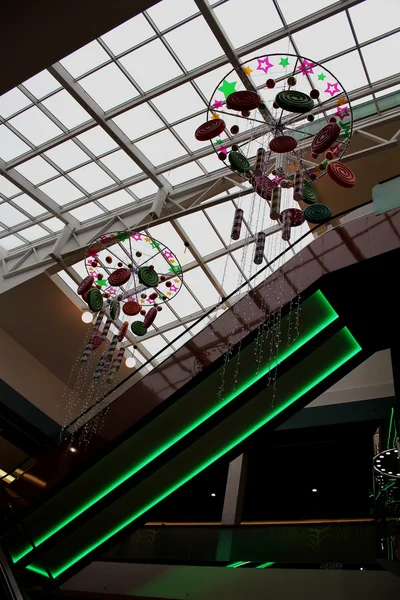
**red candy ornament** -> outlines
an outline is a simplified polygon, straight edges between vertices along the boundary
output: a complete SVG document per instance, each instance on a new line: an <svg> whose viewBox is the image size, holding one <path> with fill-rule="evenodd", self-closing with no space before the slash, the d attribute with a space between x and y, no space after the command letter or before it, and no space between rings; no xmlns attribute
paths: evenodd
<svg viewBox="0 0 400 600"><path fill-rule="evenodd" d="M261 100L259 94L253 91L243 90L241 91L234 92L227 97L226 104L227 108L231 110L242 111L248 111L253 110L259 107Z"/></svg>
<svg viewBox="0 0 400 600"><path fill-rule="evenodd" d="M354 174L351 169L344 164L338 161L333 161L327 164L327 172L333 181L342 187L347 188L352 188L356 183L356 178Z"/></svg>
<svg viewBox="0 0 400 600"><path fill-rule="evenodd" d="M327 125L323 128L315 135L313 139L311 148L314 153L318 155L324 152L330 148L334 143L338 137L340 133L340 127L336 122L332 122Z"/></svg>
<svg viewBox="0 0 400 600"><path fill-rule="evenodd" d="M289 136L278 136L270 141L269 146L272 151L278 153L285 153L289 152L293 150L297 147L297 141L293 137Z"/></svg>
<svg viewBox="0 0 400 600"><path fill-rule="evenodd" d="M208 141L222 134L226 127L225 122L220 118L210 120L199 126L196 130L195 134L195 138L199 141Z"/></svg>
<svg viewBox="0 0 400 600"><path fill-rule="evenodd" d="M130 279L131 275L131 273L129 269L125 268L120 268L115 271L109 276L108 281L111 286L119 286L123 285Z"/></svg>

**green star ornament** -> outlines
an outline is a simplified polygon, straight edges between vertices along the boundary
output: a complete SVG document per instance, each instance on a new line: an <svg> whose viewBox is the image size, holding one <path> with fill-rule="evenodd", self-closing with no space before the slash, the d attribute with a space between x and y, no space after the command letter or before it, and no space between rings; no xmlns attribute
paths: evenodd
<svg viewBox="0 0 400 600"><path fill-rule="evenodd" d="M318 80L324 81L324 80L326 77L326 75L322 73L318 75Z"/></svg>
<svg viewBox="0 0 400 600"><path fill-rule="evenodd" d="M279 64L283 67L287 67L290 63L289 64L289 60L288 58L284 58L282 57Z"/></svg>
<svg viewBox="0 0 400 600"><path fill-rule="evenodd" d="M236 82L231 82L231 83L226 80L224 80L222 85L218 89L218 91L222 92L224 95L226 100L230 94L231 94L237 90L235 90L236 84Z"/></svg>

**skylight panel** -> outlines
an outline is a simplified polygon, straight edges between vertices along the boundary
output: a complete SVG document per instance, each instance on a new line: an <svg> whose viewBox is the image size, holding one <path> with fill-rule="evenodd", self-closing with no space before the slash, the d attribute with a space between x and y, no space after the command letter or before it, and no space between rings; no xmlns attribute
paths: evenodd
<svg viewBox="0 0 400 600"><path fill-rule="evenodd" d="M231 65L226 64L203 75L193 80L198 86L204 95L207 102L209 101L211 96L215 91L218 85L231 69Z"/></svg>
<svg viewBox="0 0 400 600"><path fill-rule="evenodd" d="M202 212L198 212L179 218L177 221L183 228L188 237L193 243L194 247L203 255L205 255L223 248L223 246L220 240L212 228L210 224Z"/></svg>
<svg viewBox="0 0 400 600"><path fill-rule="evenodd" d="M101 160L121 181L138 174L142 171L139 166L121 149L106 156Z"/></svg>
<svg viewBox="0 0 400 600"><path fill-rule="evenodd" d="M192 162L172 170L165 174L169 182L174 186L175 186L188 181L204 175L203 171L200 168L195 162Z"/></svg>
<svg viewBox="0 0 400 600"><path fill-rule="evenodd" d="M165 35L165 38L187 70L189 71L214 59L222 55L223 53L222 49L205 20L202 16L199 16Z"/></svg>
<svg viewBox="0 0 400 600"><path fill-rule="evenodd" d="M79 189L62 176L43 185L38 189L40 189L58 204L62 206L77 199L82 197L82 194Z"/></svg>
<svg viewBox="0 0 400 600"><path fill-rule="evenodd" d="M77 166L89 160L89 156L72 141L70 140L64 142L45 152L45 155L49 158L59 167L64 170L67 170Z"/></svg>
<svg viewBox="0 0 400 600"><path fill-rule="evenodd" d="M135 202L135 199L125 190L119 190L100 199L98 201L105 209L109 211L113 211Z"/></svg>
<svg viewBox="0 0 400 600"><path fill-rule="evenodd" d="M163 339L161 335L145 340L141 341L141 343L148 351L152 356L161 350L164 349L167 344L167 342ZM166 348L161 354L157 356L155 360L161 362L167 358L174 350L170 348Z"/></svg>
<svg viewBox="0 0 400 600"><path fill-rule="evenodd" d="M128 188L140 199L142 199L148 196L155 194L158 190L157 186L151 179L147 179L143 181L133 185Z"/></svg>
<svg viewBox="0 0 400 600"><path fill-rule="evenodd" d="M225 203L208 208L205 211L212 221L225 243L229 246L233 241L230 236L231 234L233 220L234 218L235 208L232 202L225 202ZM243 239L245 237L247 230L244 226L242 226L239 239Z"/></svg>
<svg viewBox="0 0 400 600"><path fill-rule="evenodd" d="M17 166L16 169L18 172L35 185L37 185L53 177L58 176L59 173L47 162L41 157L37 156Z"/></svg>
<svg viewBox="0 0 400 600"><path fill-rule="evenodd" d="M311 60L319 61L329 57L349 48L355 46L355 41L350 28L346 15L342 12L298 32L292 36L298 47L300 55ZM343 61L346 60L344 56Z"/></svg>
<svg viewBox="0 0 400 600"><path fill-rule="evenodd" d="M184 156L186 152L184 148L169 131L162 131L136 143L136 145L155 166L171 161L178 157Z"/></svg>
<svg viewBox="0 0 400 600"><path fill-rule="evenodd" d="M39 225L34 225L26 229L20 231L19 234L23 237L29 242L33 242L41 238L45 237L49 235L48 232Z"/></svg>
<svg viewBox="0 0 400 600"><path fill-rule="evenodd" d="M139 14L102 36L102 39L116 56L117 55L156 35L153 29L142 14Z"/></svg>
<svg viewBox="0 0 400 600"><path fill-rule="evenodd" d="M4 125L0 125L0 158L7 162L21 155L30 150L30 147L24 142L20 138Z"/></svg>
<svg viewBox="0 0 400 600"><path fill-rule="evenodd" d="M93 99L100 107L104 111L109 110L137 96L138 92L128 79L116 65L112 63L87 76L78 82L82 87Z"/></svg>
<svg viewBox="0 0 400 600"><path fill-rule="evenodd" d="M117 143L99 126L97 126L76 137L80 141L97 157L118 147Z"/></svg>
<svg viewBox="0 0 400 600"><path fill-rule="evenodd" d="M17 88L11 90L0 96L0 116L6 119L20 110L30 105L31 103L29 99Z"/></svg>
<svg viewBox="0 0 400 600"><path fill-rule="evenodd" d="M53 95L46 100L43 101L43 105L69 130L91 119L90 115L80 105L65 89Z"/></svg>
<svg viewBox="0 0 400 600"><path fill-rule="evenodd" d="M353 51L345 56L335 59L324 64L323 66L329 69L334 75L347 92L349 92L368 85L368 83L363 66L357 51Z"/></svg>
<svg viewBox="0 0 400 600"><path fill-rule="evenodd" d="M181 70L161 41L157 39L128 54L120 59L121 64L125 67L143 91L147 91L175 78L183 74Z"/></svg>
<svg viewBox="0 0 400 600"><path fill-rule="evenodd" d="M10 124L26 137L31 143L37 146L54 138L61 134L62 130L49 119L40 109L35 106L33 106L10 120Z"/></svg>
<svg viewBox="0 0 400 600"><path fill-rule="evenodd" d="M70 172L70 177L83 187L89 194L114 184L114 180L96 164L93 162Z"/></svg>
<svg viewBox="0 0 400 600"><path fill-rule="evenodd" d="M0 204L0 222L7 227L12 227L21 223L28 220L26 216L15 208L6 202Z"/></svg>
<svg viewBox="0 0 400 600"><path fill-rule="evenodd" d="M47 227L52 231L56 233L57 232L61 231L64 227L64 223L59 219L55 217L53 217L43 222L43 224Z"/></svg>
<svg viewBox="0 0 400 600"><path fill-rule="evenodd" d="M19 188L2 176L0 176L0 194L9 198L21 192Z"/></svg>
<svg viewBox="0 0 400 600"><path fill-rule="evenodd" d="M75 78L80 76L108 61L110 58L105 51L96 40L94 40L76 51L60 61L66 70Z"/></svg>
<svg viewBox="0 0 400 600"><path fill-rule="evenodd" d="M210 143L198 141L195 137L194 133L198 127L206 121L206 113L205 113L193 118L192 118L177 125L173 128L187 145L191 151L207 148L212 151L211 145Z"/></svg>
<svg viewBox="0 0 400 600"><path fill-rule="evenodd" d="M61 86L55 78L50 74L48 70L43 70L23 83L23 86L30 92L39 100L44 97L53 92L61 88Z"/></svg>
<svg viewBox="0 0 400 600"><path fill-rule="evenodd" d="M104 214L104 211L98 206L92 202L77 208L70 211L69 210L70 214L80 221L81 223L89 220L97 216Z"/></svg>
<svg viewBox="0 0 400 600"><path fill-rule="evenodd" d="M46 208L45 208L35 201L29 196L27 194L23 194L13 199L13 203L22 209L34 218L47 212Z"/></svg>
<svg viewBox="0 0 400 600"><path fill-rule="evenodd" d="M195 259L188 248L185 250L184 242L169 222L149 228L149 232L152 237L163 242L171 251L175 253L179 260L183 255L188 263Z"/></svg>
<svg viewBox="0 0 400 600"><path fill-rule="evenodd" d="M212 153L208 156L204 157L200 160L201 164L205 167L208 172L210 173L214 172L223 168L225 168L225 165L218 158L215 152L213 150Z"/></svg>
<svg viewBox="0 0 400 600"><path fill-rule="evenodd" d="M244 9L243 0L230 0L214 9L216 15L234 46L238 48L257 39L265 36L274 31L283 27L283 24L274 6L272 0L247 0ZM243 14L243 18L239 18L241 14Z"/></svg>
<svg viewBox="0 0 400 600"><path fill-rule="evenodd" d="M229 294L235 291L237 287L241 285L244 281L243 277L230 256L224 256L208 263L207 263L212 272L215 276L225 292L225 293ZM242 292L249 288L246 286L240 291Z"/></svg>
<svg viewBox="0 0 400 600"><path fill-rule="evenodd" d="M178 314L180 318L186 317L201 310L201 306L196 301L186 288L185 286L182 286L177 297L179 299L174 304L174 311Z"/></svg>
<svg viewBox="0 0 400 600"><path fill-rule="evenodd" d="M168 341L173 341L177 336L186 331L186 329L184 326L180 325L173 328L168 331L164 332L164 336L166 337ZM179 343L179 339L177 343L178 345Z"/></svg>
<svg viewBox="0 0 400 600"><path fill-rule="evenodd" d="M307 2L301 2L290 0L278 0L279 6L287 23L293 23L296 21L314 13L335 3L336 0L307 0Z"/></svg>
<svg viewBox="0 0 400 600"><path fill-rule="evenodd" d="M12 250L25 244L25 242L14 235L9 235L11 236L7 236L0 239L0 246L2 247L6 250Z"/></svg>
<svg viewBox="0 0 400 600"><path fill-rule="evenodd" d="M185 273L184 277L185 283L192 292L198 298L202 305L206 308L215 304L219 301L219 296L218 292L200 267L196 267L196 268Z"/></svg>
<svg viewBox="0 0 400 600"><path fill-rule="evenodd" d="M193 0L163 0L150 8L146 11L157 27L162 31L170 27L199 12L199 9Z"/></svg>
<svg viewBox="0 0 400 600"><path fill-rule="evenodd" d="M273 54L280 54L281 56L285 56L288 54L297 54L288 36L284 38L271 44L262 47L257 50L247 54L243 55L240 59L243 64L257 56L267 56ZM289 73L289 68L287 72Z"/></svg>
<svg viewBox="0 0 400 600"><path fill-rule="evenodd" d="M398 61L396 58L398 54L400 46L400 33L398 33L362 48L362 52L371 81L374 82L389 77L398 73L399 67Z"/></svg>
<svg viewBox="0 0 400 600"><path fill-rule="evenodd" d="M128 136L130 140L134 140L138 138L151 133L156 130L164 128L164 124L154 111L148 104L144 103L125 112L113 119L119 128Z"/></svg>
<svg viewBox="0 0 400 600"><path fill-rule="evenodd" d="M383 4L375 0L365 0L351 8L349 12L355 31L359 43L372 39L377 36L392 30L400 26L400 3L396 0L385 0Z"/></svg>
<svg viewBox="0 0 400 600"><path fill-rule="evenodd" d="M206 108L206 107L199 94L198 94L190 83L186 83L173 90L170 91L157 97L153 101L154 105L158 108L165 118L171 123L191 115ZM177 97L179 100L177 103Z"/></svg>

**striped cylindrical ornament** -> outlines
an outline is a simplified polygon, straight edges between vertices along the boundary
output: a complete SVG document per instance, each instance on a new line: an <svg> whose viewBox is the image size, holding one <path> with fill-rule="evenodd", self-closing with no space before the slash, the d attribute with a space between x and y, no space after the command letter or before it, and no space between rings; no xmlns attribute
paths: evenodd
<svg viewBox="0 0 400 600"><path fill-rule="evenodd" d="M124 347L121 346L116 357L113 361L111 366L107 380L107 384L108 382L109 384L116 375L120 368L125 351Z"/></svg>
<svg viewBox="0 0 400 600"><path fill-rule="evenodd" d="M293 196L294 200L298 202L303 200L303 175L301 171L297 171L295 175L294 181Z"/></svg>
<svg viewBox="0 0 400 600"><path fill-rule="evenodd" d="M262 263L264 252L265 246L266 234L262 231L257 233L256 242L254 258L254 263L258 265Z"/></svg>
<svg viewBox="0 0 400 600"><path fill-rule="evenodd" d="M240 234L243 218L244 211L239 208L235 210L235 212L234 219L232 227L231 235L231 239L235 240L239 240Z"/></svg>
<svg viewBox="0 0 400 600"><path fill-rule="evenodd" d="M265 169L265 159L266 153L264 149L265 148L259 148L257 151L254 172L254 176L256 177L260 177L262 176Z"/></svg>
<svg viewBox="0 0 400 600"><path fill-rule="evenodd" d="M96 320L93 326L92 334L92 338L87 344L85 348L80 361L82 364L86 363L90 354L94 347L93 340L94 336L98 335L99 330L103 317L105 313L105 307L97 315Z"/></svg>
<svg viewBox="0 0 400 600"><path fill-rule="evenodd" d="M282 220L282 238L285 242L290 240L291 232L291 220L290 215L288 211L283 211Z"/></svg>
<svg viewBox="0 0 400 600"><path fill-rule="evenodd" d="M270 211L270 218L273 220L277 220L279 219L281 203L281 188L279 187L275 187L272 192L271 204Z"/></svg>

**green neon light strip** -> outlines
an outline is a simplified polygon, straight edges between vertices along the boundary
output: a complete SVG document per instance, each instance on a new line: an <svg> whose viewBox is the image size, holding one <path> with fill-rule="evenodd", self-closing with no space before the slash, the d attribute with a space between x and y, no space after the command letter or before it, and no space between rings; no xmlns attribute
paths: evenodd
<svg viewBox="0 0 400 600"><path fill-rule="evenodd" d="M33 565L29 565L27 568L33 572L46 577L49 578L49 577L48 573L44 570Z"/></svg>
<svg viewBox="0 0 400 600"><path fill-rule="evenodd" d="M35 546L38 547L114 490L187 435L228 404L249 387L250 383L246 382L231 394L217 403L213 407L172 437L166 442L154 450L139 463L134 464L130 470L122 475L119 479L113 481L109 485L72 513L67 516L53 528L45 533L39 538L34 540ZM317 297L322 303L326 318L308 333L298 338L294 344L278 355L277 359L273 360L251 380L250 385L256 382L263 377L302 347L339 317L322 292L319 290L309 299ZM33 550L30 545L19 554L11 557L15 563L23 558Z"/></svg>
<svg viewBox="0 0 400 600"><path fill-rule="evenodd" d="M253 426L237 437L230 443L212 456L158 496L143 506L136 512L122 522L74 557L51 575L55 578L71 567L77 562L82 559L121 531L175 491L209 466L262 427L295 402L361 351L361 347L346 327L339 332L346 333L351 343L351 347L347 353L326 369L310 383L302 388L278 408L272 411ZM251 386L258 379L255 377L247 383L245 389Z"/></svg>
<svg viewBox="0 0 400 600"><path fill-rule="evenodd" d="M226 566L226 568L237 568L242 566L243 565L248 564L252 561L239 561L234 563L233 563Z"/></svg>
<svg viewBox="0 0 400 600"><path fill-rule="evenodd" d="M255 568L259 569L264 569L269 567L275 564L275 562L267 562L265 563L260 565Z"/></svg>

